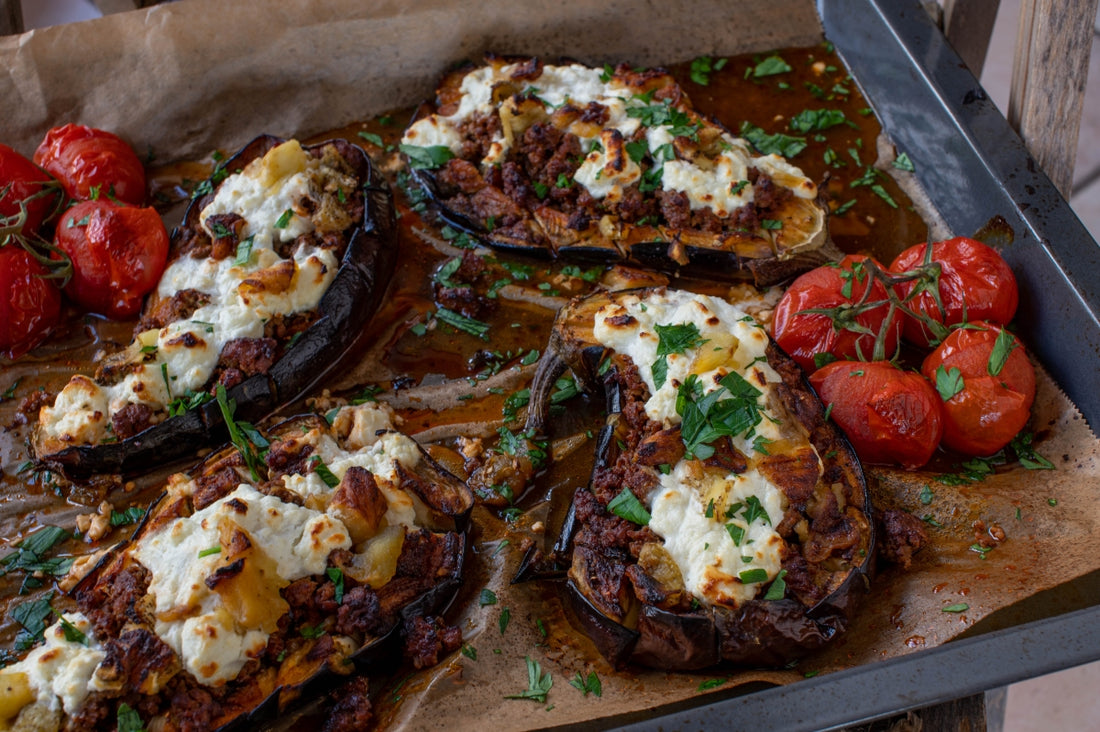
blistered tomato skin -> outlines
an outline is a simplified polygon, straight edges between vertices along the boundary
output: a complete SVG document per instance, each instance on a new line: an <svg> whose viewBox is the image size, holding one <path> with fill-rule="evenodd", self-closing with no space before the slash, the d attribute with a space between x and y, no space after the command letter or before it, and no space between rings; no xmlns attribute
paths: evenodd
<svg viewBox="0 0 1100 732"><path fill-rule="evenodd" d="M4 226L13 226L21 211L20 202L24 202L27 214L19 233L36 234L42 226L45 219L55 208L60 191L53 177L9 146L0 144L0 218Z"/></svg>
<svg viewBox="0 0 1100 732"><path fill-rule="evenodd" d="M61 307L61 293L51 281L42 277L47 274L46 269L18 245L10 244L0 248L0 349L13 359L21 356L42 342L59 320Z"/></svg>
<svg viewBox="0 0 1100 732"><path fill-rule="evenodd" d="M50 130L34 154L34 162L58 178L71 198L82 201L93 197L93 189L97 189L100 196L139 206L145 202L146 184L144 167L129 144L113 133L81 125L68 124Z"/></svg>
<svg viewBox="0 0 1100 732"><path fill-rule="evenodd" d="M1018 287L1011 269L996 250L978 241L963 236L932 244L932 261L940 264L939 289L943 310L937 305L931 292L919 292L909 303L910 308L946 325L983 320L1003 325L1011 322L1018 304ZM923 263L927 244L923 243L905 250L890 264L890 270L895 273L911 270ZM904 336L910 342L925 347L937 340L927 326L907 315L903 318ZM903 300L916 286L912 283L900 283L895 289Z"/></svg>
<svg viewBox="0 0 1100 732"><path fill-rule="evenodd" d="M862 461L880 464L898 464L910 470L922 467L937 449L943 432L943 408L941 400L929 381L917 373L903 370L886 361L867 362L839 361L824 366L810 376L810 382L829 411L830 418L845 432Z"/></svg>
<svg viewBox="0 0 1100 732"><path fill-rule="evenodd" d="M820 266L796 278L782 297L775 311L773 323L773 338L808 374L816 370L815 355L826 354L841 360L872 359L877 335L881 330L889 312L885 287L860 265L871 258L860 255L847 255L835 265ZM883 359L894 355L900 336L900 323L893 318L883 341ZM864 299L869 303L880 302L884 304L859 312L843 310ZM808 309L839 308L837 321L827 314L803 312ZM848 318L849 327L845 327L844 318Z"/></svg>
<svg viewBox="0 0 1100 732"><path fill-rule="evenodd" d="M940 346L925 358L920 371L935 384L941 368L944 396L961 389L944 402L945 422L943 445L951 450L972 456L988 456L1003 448L1028 422L1036 388L1035 372L1022 345L1015 336L993 323L978 322L967 328L953 331ZM951 387L955 368L962 383Z"/></svg>
<svg viewBox="0 0 1100 732"><path fill-rule="evenodd" d="M132 207L101 200L78 203L63 215L56 231L55 244L71 258L73 266L73 276L64 291L72 300L88 310L115 319L131 318L139 313L144 296L154 289L165 267L170 239L159 215L153 208Z"/></svg>

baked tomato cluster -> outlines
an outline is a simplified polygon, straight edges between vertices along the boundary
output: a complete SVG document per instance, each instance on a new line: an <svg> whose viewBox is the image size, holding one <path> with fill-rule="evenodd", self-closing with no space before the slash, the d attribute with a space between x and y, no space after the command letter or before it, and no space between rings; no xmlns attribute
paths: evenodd
<svg viewBox="0 0 1100 732"><path fill-rule="evenodd" d="M15 359L46 339L61 317L62 291L81 308L116 320L136 316L145 295L156 286L167 260L169 236L157 211L145 206L146 184L144 167L130 146L114 133L70 123L50 130L31 160L6 145L0 145L0 295L0 349Z"/></svg>
<svg viewBox="0 0 1100 732"><path fill-rule="evenodd" d="M793 282L776 307L772 337L802 366L836 423L844 430L862 459L872 463L895 463L912 470L924 466L939 446L969 456L988 456L1004 448L1026 425L1035 394L1035 372L1020 341L1005 328L1014 316L1018 301L1018 286L1008 265L996 250L976 240L961 237L908 248L887 267L871 258L852 255L804 274ZM904 339L920 357L919 369L897 365L916 361L900 344Z"/></svg>

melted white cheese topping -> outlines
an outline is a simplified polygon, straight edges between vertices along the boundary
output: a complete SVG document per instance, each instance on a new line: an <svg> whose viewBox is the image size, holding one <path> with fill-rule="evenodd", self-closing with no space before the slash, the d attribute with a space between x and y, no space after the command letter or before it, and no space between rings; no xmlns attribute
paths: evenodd
<svg viewBox="0 0 1100 732"><path fill-rule="evenodd" d="M106 655L102 647L91 634L91 623L82 613L66 613L61 616L84 635L86 642L66 639L65 630L60 620L44 630L45 642L30 651L23 660L5 669L6 673L24 673L38 701L55 710L60 707L66 714L73 714L78 711L90 691L104 689L93 674Z"/></svg>
<svg viewBox="0 0 1100 732"><path fill-rule="evenodd" d="M764 418L750 433L732 437L733 445L746 455L753 455L756 438L777 439L781 434L767 410L769 392L781 379L766 361L767 335L743 307L712 297L683 291L667 290L644 297L626 296L600 309L595 315L594 336L599 343L631 358L651 393L646 405L647 416L669 427L682 421L676 410L677 391L692 373L699 377L707 394L719 388L717 380L734 371L762 392L756 403ZM785 495L752 466L742 474L722 474L696 460L683 459L660 477L660 487L651 494L649 527L663 539L665 547L680 569L687 589L703 603L737 606L756 596L761 587L775 578L780 570L782 541L775 529L786 508ZM683 353L667 355L668 371L664 386L656 388L653 373L659 340L655 326L694 324L705 342ZM753 570L763 570L767 580L744 582L760 573ZM754 501L760 509L749 510Z"/></svg>
<svg viewBox="0 0 1100 732"><path fill-rule="evenodd" d="M725 217L754 199L753 187L747 184L747 168L754 167L770 176L776 183L789 188L798 197L812 199L817 195L816 186L800 170L777 155L754 156L748 143L723 131L719 134L723 150L716 158L699 163L669 158L666 146L672 143L671 124L650 126L646 131L646 141L652 157L662 169L661 186L666 190L683 192L688 197L692 210L711 207L717 216ZM574 177L596 199L621 197L623 188L637 181L641 174L636 163L631 162L638 173L614 175L602 173L604 161L597 146L603 131L615 129L628 140L643 123L638 116L631 116L629 111L660 104L640 97L614 77L602 81L603 70L574 64L565 66L544 66L539 78L519 82L521 92L536 94L549 113L567 102L580 108L593 101L608 107L609 119L602 127L574 121L566 130L578 136L588 155ZM459 107L449 116L434 114L417 121L404 133L403 143L420 147L445 146L457 155L461 149L461 126L473 117L499 114L499 108L493 102L493 90L499 87L518 83L510 77L521 65L513 64L496 68L485 66L468 73L461 82ZM505 134L499 134L493 139L489 154L479 163L486 168L503 160L509 150ZM510 96L500 104L505 106L513 104Z"/></svg>
<svg viewBox="0 0 1100 732"><path fill-rule="evenodd" d="M101 387L85 376L74 377L52 405L40 410L40 426L46 436L70 444L95 444L110 436L110 416L128 404L146 403L155 413L164 409L171 401L203 386L213 373L224 345L232 339L262 337L265 323L273 317L315 309L340 266L332 251L301 245L285 260L274 250L274 246L315 230L310 216L298 213L302 198L317 199L322 185L320 162L303 150L297 141L287 141L222 182L214 199L201 213L204 228L210 215L236 213L246 220L240 239L253 238L248 261L238 264L235 254L223 259L181 257L167 267L158 286L158 295L165 299L184 289L199 290L211 299L188 319L172 322L160 330L141 333L128 352L133 371L116 385Z"/></svg>
<svg viewBox="0 0 1100 732"><path fill-rule="evenodd" d="M281 602L277 591L299 578L325 573L331 551L351 548L370 560L370 538L354 547L350 532L331 506L335 489L326 485L317 473L284 475L284 486L304 499L301 506L259 492L253 486L243 482L231 493L189 516L177 518L138 539L133 556L152 573L149 590L156 618L155 632L179 655L185 669L206 685L218 685L234 678L248 661L263 653L271 629L242 623L218 592L206 583L230 560L222 544L237 531L245 534L249 547L244 556L254 572L244 590L256 593L260 603ZM339 480L353 464L371 470L388 506L375 535L385 534L388 527L416 528L414 499L396 485L395 461L410 469L420 461L420 450L413 439L391 431L376 436L376 430L393 430L393 411L383 405L371 403L343 409L337 418L353 425L343 445L316 428L297 439L314 446L314 453ZM186 493L194 488L190 479L180 481L173 489ZM266 619L274 622L279 612Z"/></svg>

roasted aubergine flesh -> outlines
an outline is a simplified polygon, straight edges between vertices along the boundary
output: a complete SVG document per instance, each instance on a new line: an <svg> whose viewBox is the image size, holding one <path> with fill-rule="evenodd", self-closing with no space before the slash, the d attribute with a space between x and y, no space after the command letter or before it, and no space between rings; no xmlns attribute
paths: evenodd
<svg viewBox="0 0 1100 732"><path fill-rule="evenodd" d="M23 696L17 724L36 729L114 729L120 714L139 714L144 729L218 729L228 725L250 727L284 710L295 699L334 681L330 676L396 660L395 641L415 619L435 616L448 606L461 582L466 546L466 523L474 499L463 482L438 465L414 440L394 430L390 407L369 403L321 416L299 417L211 456L190 474L175 474L134 535L81 580L74 592L79 608L45 630L46 642L16 664L0 671L0 682Z"/></svg>
<svg viewBox="0 0 1100 732"><path fill-rule="evenodd" d="M253 141L218 168L189 206L182 224L172 234L172 259L144 312L129 347L102 360L94 376L75 375L51 403L40 410L34 448L41 465L75 479L92 473L141 471L225 440L224 420L212 394L220 384L237 403L239 419L256 421L300 395L338 360L377 307L395 262L396 222L389 188L361 149L340 139L309 146L264 135Z"/></svg>
<svg viewBox="0 0 1100 732"><path fill-rule="evenodd" d="M749 665L782 665L840 635L866 588L875 545L870 501L862 470L851 447L829 421L798 366L771 341L751 313L764 303L732 304L722 299L662 288L596 294L570 303L558 314L551 342L533 383L529 429L540 430L555 378L568 366L587 388L603 387L610 415L597 441L596 459L589 486L576 490L558 542L540 568L567 570L569 592L579 618L601 652L616 666L630 662L668 669L696 669L724 661Z"/></svg>
<svg viewBox="0 0 1100 732"><path fill-rule="evenodd" d="M508 250L600 262L631 260L654 268L679 269L711 278L752 279L759 285L770 285L836 257L828 237L826 209L813 182L779 155L757 155L749 143L693 111L688 95L662 70L635 70L624 64L612 71L577 64L545 65L538 59L489 57L483 66L456 70L443 79L434 105L424 105L404 134L402 148L414 176L436 204L444 220L493 246Z"/></svg>

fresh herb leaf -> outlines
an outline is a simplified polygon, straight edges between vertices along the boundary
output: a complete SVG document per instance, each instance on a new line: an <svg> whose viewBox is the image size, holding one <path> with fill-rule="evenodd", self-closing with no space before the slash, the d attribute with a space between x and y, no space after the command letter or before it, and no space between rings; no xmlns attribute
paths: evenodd
<svg viewBox="0 0 1100 732"><path fill-rule="evenodd" d="M945 403L958 394L963 391L965 384L960 369L957 368L945 369L941 363L937 368L935 374L935 384L937 391Z"/></svg>
<svg viewBox="0 0 1100 732"><path fill-rule="evenodd" d="M344 573L339 567L330 567L326 569L326 574L330 580L334 585L334 600L337 605L341 604L344 596L345 586Z"/></svg>
<svg viewBox="0 0 1100 732"><path fill-rule="evenodd" d="M310 639L315 639L321 637L325 632L321 624L315 626L303 625L300 629L300 634L303 638Z"/></svg>
<svg viewBox="0 0 1100 732"><path fill-rule="evenodd" d="M123 702L118 705L116 719L117 732L145 732L143 722L137 711L130 707L127 703Z"/></svg>
<svg viewBox="0 0 1100 732"><path fill-rule="evenodd" d="M691 349L698 347L709 341L702 338L697 326L693 323L682 323L684 324L654 325L659 339L656 353L657 361L651 366L654 383L657 389L662 388L666 381L668 368L667 355L682 354Z"/></svg>
<svg viewBox="0 0 1100 732"><path fill-rule="evenodd" d="M455 288L463 286L463 283L455 281L451 279L462 265L462 259L459 257L453 257L446 262L437 270L433 276L433 280L437 283L446 288Z"/></svg>
<svg viewBox="0 0 1100 732"><path fill-rule="evenodd" d="M464 316L456 312L446 308L439 308L436 313L436 319L456 329L475 336L483 340L488 340L488 335L490 328L489 324L475 319Z"/></svg>
<svg viewBox="0 0 1100 732"><path fill-rule="evenodd" d="M752 77L759 78L790 72L792 68L787 62L777 55L772 55L757 63L752 69Z"/></svg>
<svg viewBox="0 0 1100 732"><path fill-rule="evenodd" d="M745 529L738 524L726 523L725 527L732 540L733 540L736 546L741 546L744 540L745 534Z"/></svg>
<svg viewBox="0 0 1100 732"><path fill-rule="evenodd" d="M610 512L630 522L643 526L648 525L651 516L644 506L628 487L624 487L620 493L610 501L607 507Z"/></svg>
<svg viewBox="0 0 1100 732"><path fill-rule="evenodd" d="M497 604L498 600L496 594L491 590L487 588L483 588L480 593L479 598L479 606L483 607Z"/></svg>
<svg viewBox="0 0 1100 732"><path fill-rule="evenodd" d="M9 613L12 618L23 627L16 637L14 645L16 650L20 651L27 650L40 641L44 640L44 631L46 627L46 620L53 613L50 604L54 593L50 591L44 596L32 601L27 601L15 606Z"/></svg>
<svg viewBox="0 0 1100 732"><path fill-rule="evenodd" d="M65 640L71 643L77 643L88 646L88 639L85 633L78 628L58 611L53 610L53 613L58 617Z"/></svg>
<svg viewBox="0 0 1100 732"><path fill-rule="evenodd" d="M323 462L319 455L314 455L311 459L312 466L314 471L323 482L330 488L335 488L339 486L340 480Z"/></svg>
<svg viewBox="0 0 1100 732"><path fill-rule="evenodd" d="M595 672L590 672L586 679L579 671L570 682L570 685L583 692L584 696L588 696L590 693L597 697L602 697L602 684L599 678Z"/></svg>
<svg viewBox="0 0 1100 732"><path fill-rule="evenodd" d="M783 227L783 223L781 220L763 219L761 221L761 227L766 230L781 230Z"/></svg>
<svg viewBox="0 0 1100 732"><path fill-rule="evenodd" d="M462 646L461 650L462 654L471 659L477 661L477 652L476 648L472 646L467 643Z"/></svg>
<svg viewBox="0 0 1100 732"><path fill-rule="evenodd" d="M758 399L761 393L736 372L731 372L720 380L718 390L702 395L702 384L695 374L690 374L677 392L676 411L681 417L681 436L690 458L704 459L710 457L714 451L710 444L722 437L744 435L762 421Z"/></svg>
<svg viewBox="0 0 1100 732"><path fill-rule="evenodd" d="M423 147L405 144L400 144L399 149L407 158L410 168L415 170L428 169L436 169L442 166L455 157L453 152L447 146L439 145Z"/></svg>
<svg viewBox="0 0 1100 732"><path fill-rule="evenodd" d="M22 379L20 378L14 381L0 396L0 401L5 401L14 398L16 390L19 384Z"/></svg>
<svg viewBox="0 0 1100 732"><path fill-rule="evenodd" d="M526 656L526 660L528 676L528 688L515 695L508 695L504 698L513 699L528 699L542 703L547 702L547 695L553 684L550 672L544 674L539 663Z"/></svg>
<svg viewBox="0 0 1100 732"><path fill-rule="evenodd" d="M202 558L209 556L221 554L222 549L220 545L215 545L199 551L197 557Z"/></svg>
<svg viewBox="0 0 1100 732"><path fill-rule="evenodd" d="M728 683L729 679L716 678L706 680L700 683L697 688L697 691L705 691L713 689Z"/></svg>
<svg viewBox="0 0 1100 732"><path fill-rule="evenodd" d="M805 109L790 120L790 129L803 134L813 131L822 131L844 124L847 120L842 110L836 109L821 109L815 110Z"/></svg>
<svg viewBox="0 0 1100 732"><path fill-rule="evenodd" d="M287 208L279 217L274 224L274 228L279 229L286 229L290 222L290 221L294 214L293 210Z"/></svg>
<svg viewBox="0 0 1100 732"><path fill-rule="evenodd" d="M895 159L892 164L894 168L909 172L914 172L915 169L913 164L906 152L901 152Z"/></svg>
<svg viewBox="0 0 1100 732"><path fill-rule="evenodd" d="M499 632L503 636L509 624L511 615L509 608L505 607L501 611L498 621Z"/></svg>
<svg viewBox="0 0 1100 732"><path fill-rule="evenodd" d="M787 570L781 569L778 574L769 587L763 598L764 600L773 601L781 600L785 595L786 588L785 577Z"/></svg>
<svg viewBox="0 0 1100 732"><path fill-rule="evenodd" d="M111 511L110 524L113 527L125 526L138 523L145 515L145 509L138 506L132 506L122 511Z"/></svg>
<svg viewBox="0 0 1100 732"><path fill-rule="evenodd" d="M383 138L378 134L365 131L359 131L356 135L371 144L384 149L385 144Z"/></svg>
<svg viewBox="0 0 1100 732"><path fill-rule="evenodd" d="M998 376L1003 369L1011 353L1018 345L1014 337L1006 330L1002 328L998 333L988 360L987 371L991 376Z"/></svg>
<svg viewBox="0 0 1100 732"><path fill-rule="evenodd" d="M236 401L227 398L225 389L222 384L217 384L215 397L229 433L231 441L243 457L253 479L257 481L261 479L260 471L262 463L262 456L269 444L267 440L249 423L235 421L234 416L236 408Z"/></svg>
<svg viewBox="0 0 1100 732"><path fill-rule="evenodd" d="M762 154L777 154L787 158L794 157L805 149L807 145L806 138L791 136L780 133L770 134L746 121L742 125L740 129L740 135L749 142Z"/></svg>
<svg viewBox="0 0 1100 732"><path fill-rule="evenodd" d="M930 505L934 498L934 493L928 485L924 485L921 490L918 497L921 504L924 505Z"/></svg>
<svg viewBox="0 0 1100 732"><path fill-rule="evenodd" d="M752 584L766 582L768 578L767 570L762 568L752 568L754 569L745 570L739 573L738 577L743 584Z"/></svg>
<svg viewBox="0 0 1100 732"><path fill-rule="evenodd" d="M969 609L969 605L966 603L957 603L949 605L942 608L942 612L949 613L960 613L965 611Z"/></svg>
<svg viewBox="0 0 1100 732"><path fill-rule="evenodd" d="M714 59L708 56L703 56L695 59L691 62L690 69L690 77L692 81L702 86L708 86L710 79L710 74L715 71L721 70L727 63L728 59L724 58Z"/></svg>

